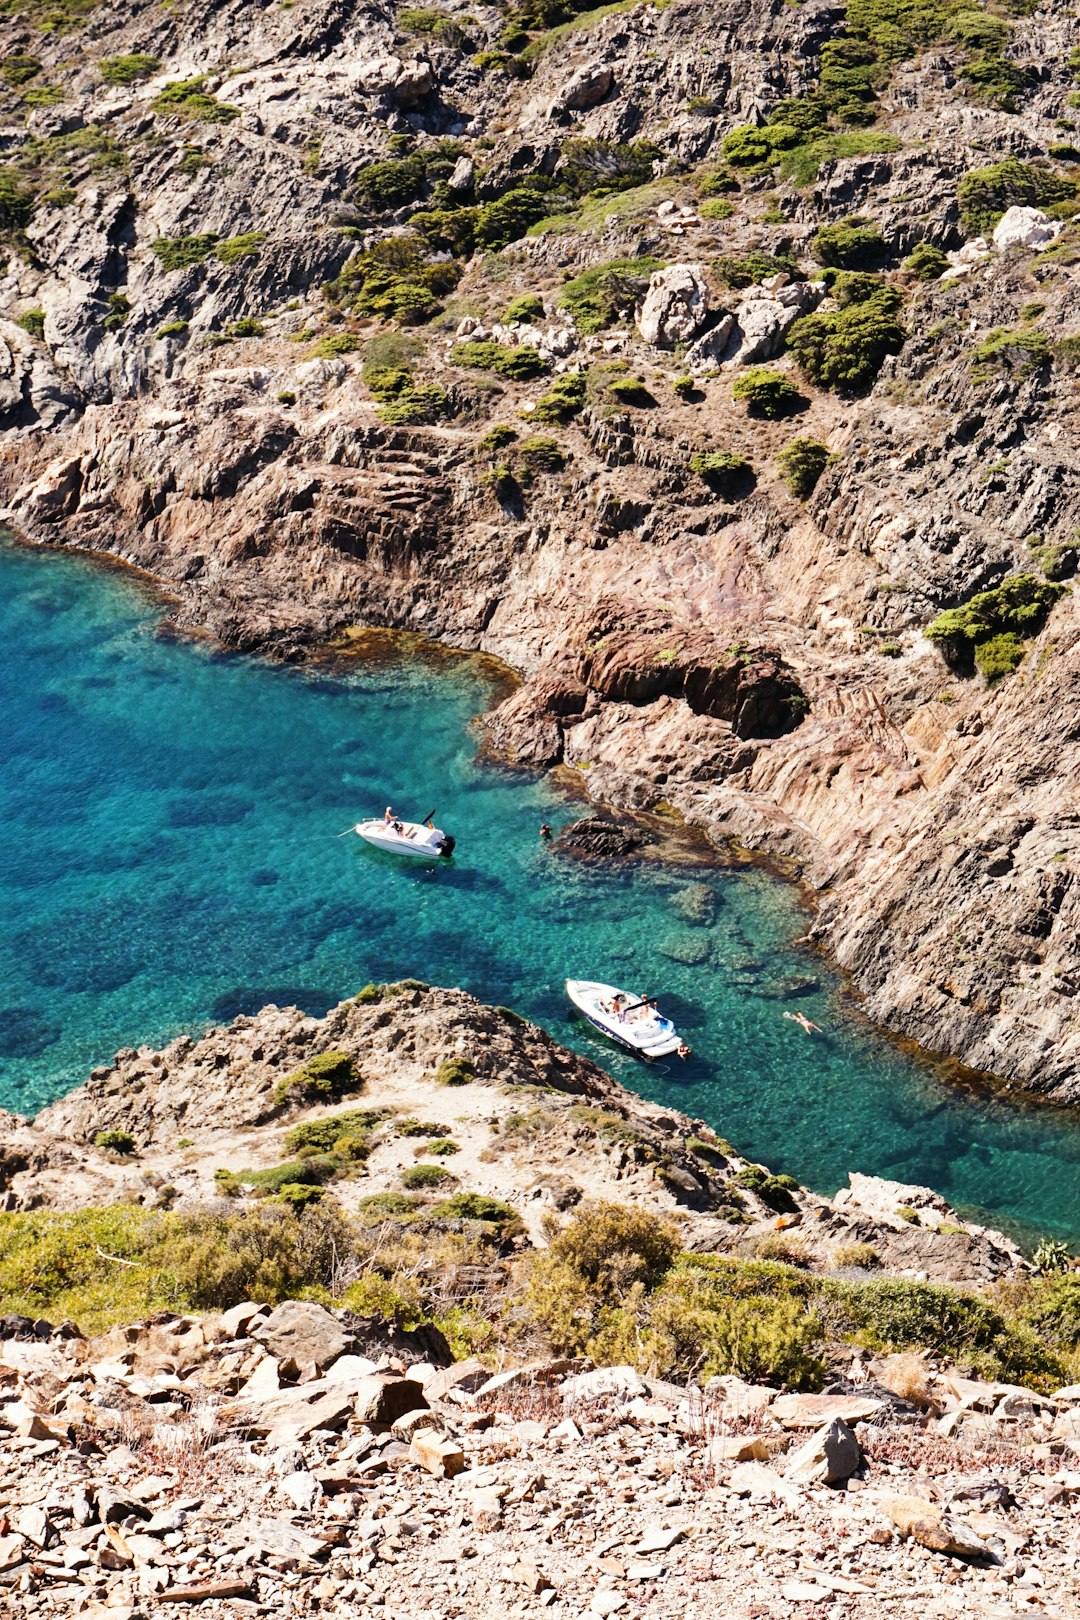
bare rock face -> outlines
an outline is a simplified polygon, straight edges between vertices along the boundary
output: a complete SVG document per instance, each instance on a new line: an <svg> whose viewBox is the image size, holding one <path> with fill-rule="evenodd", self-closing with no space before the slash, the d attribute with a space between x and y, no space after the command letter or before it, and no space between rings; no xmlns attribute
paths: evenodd
<svg viewBox="0 0 1080 1620"><path fill-rule="evenodd" d="M658 347L670 347L677 342L689 341L695 337L704 323L709 307L709 291L701 265L691 264L673 264L653 273L642 302L635 314L636 325L645 342Z"/></svg>
<svg viewBox="0 0 1080 1620"><path fill-rule="evenodd" d="M611 68L604 64L590 64L584 66L572 75L559 92L552 104L553 113L564 113L572 111L583 111L601 101L610 93L614 80L614 74Z"/></svg>

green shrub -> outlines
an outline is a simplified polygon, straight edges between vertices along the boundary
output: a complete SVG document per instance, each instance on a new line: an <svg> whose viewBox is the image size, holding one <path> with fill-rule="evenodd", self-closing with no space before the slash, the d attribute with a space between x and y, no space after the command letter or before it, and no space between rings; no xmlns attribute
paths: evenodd
<svg viewBox="0 0 1080 1620"><path fill-rule="evenodd" d="M18 170L11 168L0 168L0 231L20 231L29 223L35 207L35 194L29 187L24 186Z"/></svg>
<svg viewBox="0 0 1080 1620"><path fill-rule="evenodd" d="M114 292L108 295L109 312L105 317L102 324L105 330L116 330L124 324L131 310L130 300L123 294L119 292Z"/></svg>
<svg viewBox="0 0 1080 1620"><path fill-rule="evenodd" d="M1055 161L1071 163L1080 163L1080 150L1073 143L1050 143L1047 148L1047 153L1050 158Z"/></svg>
<svg viewBox="0 0 1080 1620"><path fill-rule="evenodd" d="M113 1129L98 1132L94 1138L94 1146L100 1149L111 1151L124 1155L134 1154L136 1145L134 1136L125 1131Z"/></svg>
<svg viewBox="0 0 1080 1620"><path fill-rule="evenodd" d="M505 192L502 196L484 204L477 210L473 235L476 248L496 251L525 236L529 227L541 219L546 211L546 201L542 192L526 183Z"/></svg>
<svg viewBox="0 0 1080 1620"><path fill-rule="evenodd" d="M162 64L157 58L146 54L136 53L100 59L97 65L100 74L105 83L114 86L125 86L150 77L160 71Z"/></svg>
<svg viewBox="0 0 1080 1620"><path fill-rule="evenodd" d="M321 1178L313 1164L307 1160L296 1159L261 1169L245 1169L235 1172L235 1177L241 1184L277 1193L285 1185L319 1185Z"/></svg>
<svg viewBox="0 0 1080 1620"><path fill-rule="evenodd" d="M446 1185L455 1179L448 1171L437 1165L420 1164L404 1169L401 1174L401 1183L407 1190L420 1190Z"/></svg>
<svg viewBox="0 0 1080 1620"><path fill-rule="evenodd" d="M655 405L655 399L648 389L643 379L628 377L626 378L616 378L607 385L607 395L616 403L633 407L644 407Z"/></svg>
<svg viewBox="0 0 1080 1620"><path fill-rule="evenodd" d="M436 384L418 384L410 371L389 370L382 372L371 372L366 380L375 398L380 401L378 412L380 420L389 425L413 425L433 422L449 412L449 399L445 391Z"/></svg>
<svg viewBox="0 0 1080 1620"><path fill-rule="evenodd" d="M857 1241L837 1246L832 1255L832 1264L839 1269L871 1269L880 1265L880 1256L877 1249L870 1243Z"/></svg>
<svg viewBox="0 0 1080 1620"><path fill-rule="evenodd" d="M262 322L258 318L247 316L228 323L225 328L225 335L231 338L239 338L258 337L264 335L264 328Z"/></svg>
<svg viewBox="0 0 1080 1620"><path fill-rule="evenodd" d="M789 414L805 402L797 387L783 374L761 367L754 367L741 374L733 385L732 396L735 401L746 401L750 414L772 419Z"/></svg>
<svg viewBox="0 0 1080 1620"><path fill-rule="evenodd" d="M406 1329L415 1327L424 1320L423 1306L415 1284L404 1287L398 1279L387 1278L379 1272L372 1270L350 1285L345 1294L345 1305L351 1311L366 1317L373 1316Z"/></svg>
<svg viewBox="0 0 1080 1620"><path fill-rule="evenodd" d="M1039 330L1027 328L1019 329L995 328L978 344L972 356L973 375L977 381L985 381L1002 369L1016 372L1021 378L1027 377L1037 368L1049 360L1051 351L1048 339Z"/></svg>
<svg viewBox="0 0 1080 1620"><path fill-rule="evenodd" d="M643 292L652 273L662 267L662 261L652 258L611 260L593 267L564 284L558 303L570 315L581 332L588 335L594 335L610 326L626 312L631 311L639 295Z"/></svg>
<svg viewBox="0 0 1080 1620"><path fill-rule="evenodd" d="M779 453L776 459L777 467L793 495L800 499L806 499L811 495L830 458L830 453L826 444L807 437L799 437L791 441Z"/></svg>
<svg viewBox="0 0 1080 1620"><path fill-rule="evenodd" d="M940 649L948 665L968 673L974 663L991 682L1012 671L1024 654L1023 639L1039 633L1053 605L1069 591L1067 586L1025 574L1009 576L998 586L973 596L962 606L944 611L926 628L925 635Z"/></svg>
<svg viewBox="0 0 1080 1620"><path fill-rule="evenodd" d="M448 1157L460 1152L460 1145L447 1136L428 1141L423 1151L427 1154L439 1157Z"/></svg>
<svg viewBox="0 0 1080 1620"><path fill-rule="evenodd" d="M331 1050L315 1056L275 1086L272 1099L277 1107L292 1101L336 1097L362 1088L363 1080L355 1061L349 1054L338 1050Z"/></svg>
<svg viewBox="0 0 1080 1620"><path fill-rule="evenodd" d="M794 279L802 279L797 263L790 255L773 255L755 249L742 256L722 256L713 261L713 267L720 279L731 289L738 290L757 284L778 273L785 273Z"/></svg>
<svg viewBox="0 0 1080 1620"><path fill-rule="evenodd" d="M169 114L191 121L214 123L228 123L240 117L240 109L217 100L215 96L205 91L205 76L200 76L186 81L175 81L168 83L151 103L153 112Z"/></svg>
<svg viewBox="0 0 1080 1620"><path fill-rule="evenodd" d="M11 53L0 64L0 73L8 85L15 87L22 85L35 77L42 69L42 63L34 56L22 53Z"/></svg>
<svg viewBox="0 0 1080 1620"><path fill-rule="evenodd" d="M693 376L688 374L676 378L672 383L672 390L676 396L685 401L689 399L697 390L697 385Z"/></svg>
<svg viewBox="0 0 1080 1620"><path fill-rule="evenodd" d="M887 252L885 242L877 230L859 218L851 217L837 224L820 228L811 240L811 248L818 262L825 266L851 270L872 270L881 263Z"/></svg>
<svg viewBox="0 0 1080 1620"><path fill-rule="evenodd" d="M39 308L35 308L23 312L15 318L15 324L34 338L40 339L44 336L45 311Z"/></svg>
<svg viewBox="0 0 1080 1620"><path fill-rule="evenodd" d="M292 1127L285 1133L284 1144L287 1152L296 1155L308 1150L330 1153L341 1140L369 1130L388 1117L386 1109L350 1110L308 1121L303 1121Z"/></svg>
<svg viewBox="0 0 1080 1620"><path fill-rule="evenodd" d="M555 440L542 436L531 436L522 441L517 449L522 460L531 472L554 473L562 470L566 465L567 457Z"/></svg>
<svg viewBox="0 0 1080 1620"><path fill-rule="evenodd" d="M286 407L295 404L297 396L293 390L280 390L274 395L277 402Z"/></svg>
<svg viewBox="0 0 1080 1620"><path fill-rule="evenodd" d="M473 1220L487 1222L503 1227L520 1225L520 1216L512 1207L486 1195L463 1191L434 1206L431 1213L434 1218L449 1220Z"/></svg>
<svg viewBox="0 0 1080 1620"><path fill-rule="evenodd" d="M698 207L698 212L701 218L716 221L722 221L732 217L735 212L734 206L727 198L706 198Z"/></svg>
<svg viewBox="0 0 1080 1620"><path fill-rule="evenodd" d="M182 320L178 320L166 324L155 332L155 337L160 340L175 336L180 336L187 333L189 322Z"/></svg>
<svg viewBox="0 0 1080 1620"><path fill-rule="evenodd" d="M354 184L358 201L379 212L385 212L401 208L418 199L426 182L426 168L422 155L414 152L405 157L380 160L364 166L357 173Z"/></svg>
<svg viewBox="0 0 1080 1620"><path fill-rule="evenodd" d="M746 1165L732 1179L736 1185L752 1192L773 1208L780 1210L789 1210L795 1207L791 1193L798 1190L798 1183L791 1177L784 1174L772 1175L760 1165Z"/></svg>
<svg viewBox="0 0 1080 1620"><path fill-rule="evenodd" d="M279 1185L277 1189L267 1201L273 1203L299 1210L317 1202L323 1197L323 1190L320 1186L308 1183L300 1183L286 1182Z"/></svg>
<svg viewBox="0 0 1080 1620"><path fill-rule="evenodd" d="M402 1194L390 1192L384 1192L363 1197L359 1202L358 1208L365 1213L375 1215L399 1216L412 1214L417 1206L417 1200Z"/></svg>
<svg viewBox="0 0 1080 1620"><path fill-rule="evenodd" d="M605 1327L618 1324L628 1305L631 1310L663 1281L680 1252L677 1227L646 1211L603 1203L585 1206L564 1230L552 1237L548 1250L533 1257L525 1301L531 1316L544 1326L557 1352L580 1354Z"/></svg>
<svg viewBox="0 0 1080 1620"><path fill-rule="evenodd" d="M937 280L948 267L949 262L945 252L930 243L924 242L918 244L903 262L903 268L920 280L927 281Z"/></svg>
<svg viewBox="0 0 1080 1620"><path fill-rule="evenodd" d="M531 415L534 420L547 424L564 424L580 412L586 401L587 384L583 375L572 373L566 373L556 378L550 390L538 400Z"/></svg>
<svg viewBox="0 0 1080 1620"><path fill-rule="evenodd" d="M1046 1337L1051 1344L1070 1350L1080 1349L1080 1277L1073 1272L1051 1276L1038 1284L1032 1300L1025 1308L1024 1315L1035 1330ZM1059 1261L1060 1255L1056 1248L1050 1258ZM1040 1252L1037 1248L1036 1260Z"/></svg>
<svg viewBox="0 0 1080 1620"><path fill-rule="evenodd" d="M430 318L439 309L438 298L456 286L461 267L454 262L431 261L428 256L428 245L420 234L385 238L351 258L337 279L325 285L324 294L330 302L366 315L379 315L394 318L406 325L418 324Z"/></svg>
<svg viewBox="0 0 1080 1620"><path fill-rule="evenodd" d="M260 231L252 231L234 237L218 241L212 250L216 258L224 265L231 265L244 258L258 257L260 247L266 239L265 233Z"/></svg>
<svg viewBox="0 0 1080 1620"><path fill-rule="evenodd" d="M536 294L528 293L517 297L508 304L502 318L505 323L523 323L530 324L544 318L544 307L542 299Z"/></svg>
<svg viewBox="0 0 1080 1620"><path fill-rule="evenodd" d="M419 1121L413 1117L395 1122L396 1133L407 1138L418 1137L439 1137L448 1135L453 1127L440 1123Z"/></svg>
<svg viewBox="0 0 1080 1620"><path fill-rule="evenodd" d="M417 7L404 7L399 10L397 18L398 26L403 32L436 38L452 49L471 50L471 42L467 29L468 19L459 19L433 8Z"/></svg>
<svg viewBox="0 0 1080 1620"><path fill-rule="evenodd" d="M183 269L202 264L219 239L211 233L177 238L158 238L152 245L152 250L166 271Z"/></svg>
<svg viewBox="0 0 1080 1620"><path fill-rule="evenodd" d="M557 181L577 196L602 197L637 188L653 179L655 165L663 158L659 148L649 141L617 144L586 137L577 137L566 140L562 146L562 160L557 173Z"/></svg>
<svg viewBox="0 0 1080 1620"><path fill-rule="evenodd" d="M478 440L476 447L477 453L489 455L497 453L516 441L519 436L516 430L506 425L497 425L492 428Z"/></svg>
<svg viewBox="0 0 1080 1620"><path fill-rule="evenodd" d="M970 234L981 234L991 230L1008 208L1015 205L1032 206L1044 209L1072 199L1076 193L1075 183L1051 170L1009 158L999 163L970 171L962 177L957 189L963 228Z"/></svg>
<svg viewBox="0 0 1080 1620"><path fill-rule="evenodd" d="M455 1057L442 1060L434 1074L435 1083L443 1086L457 1087L469 1084L475 1079L475 1069L471 1061L462 1057Z"/></svg>
<svg viewBox="0 0 1080 1620"><path fill-rule="evenodd" d="M493 371L512 380L529 380L543 374L548 368L535 349L528 347L507 348L491 340L466 340L455 345L450 358L460 365Z"/></svg>
<svg viewBox="0 0 1080 1620"><path fill-rule="evenodd" d="M752 477L752 469L746 460L735 453L723 451L693 453L689 463L691 470L703 478L713 492L725 499L733 499L744 489Z"/></svg>
<svg viewBox="0 0 1080 1620"><path fill-rule="evenodd" d="M739 181L729 168L719 166L702 172L694 177L697 188L701 196L708 198L718 197L738 191L740 187Z"/></svg>
<svg viewBox="0 0 1080 1620"><path fill-rule="evenodd" d="M820 312L802 317L788 331L788 347L805 375L821 386L842 393L858 393L871 385L886 357L899 352L907 335L897 318L894 288L883 288L881 292L860 303L831 312Z"/></svg>

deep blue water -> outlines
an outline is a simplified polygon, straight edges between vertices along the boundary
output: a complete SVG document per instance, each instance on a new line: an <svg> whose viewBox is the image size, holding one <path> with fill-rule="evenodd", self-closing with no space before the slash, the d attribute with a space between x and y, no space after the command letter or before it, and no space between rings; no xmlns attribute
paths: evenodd
<svg viewBox="0 0 1080 1620"><path fill-rule="evenodd" d="M28 1114L72 1087L123 1044L158 1043L276 1000L320 1012L368 981L411 977L464 988L534 1018L648 1096L705 1118L743 1151L828 1193L854 1169L933 1185L964 1209L1015 1226L1080 1238L1080 1126L1059 1112L1023 1109L958 1090L869 1030L815 954L793 943L807 925L793 890L759 871L579 868L539 843L539 822L564 823L582 812L548 784L479 766L468 723L489 697L486 673L476 661L386 663L344 675L297 672L158 637L159 606L132 580L77 558L0 547L0 1104ZM690 1064L648 1070L614 1053L568 1019L561 988L567 973L659 991L696 1051ZM407 869L338 831L388 802L417 816L431 809L460 842L452 868ZM689 927L679 897L704 877L718 901L711 926ZM781 1015L788 1005L829 1027L827 1039L810 1039ZM663 953L690 943L700 962L687 966Z"/></svg>

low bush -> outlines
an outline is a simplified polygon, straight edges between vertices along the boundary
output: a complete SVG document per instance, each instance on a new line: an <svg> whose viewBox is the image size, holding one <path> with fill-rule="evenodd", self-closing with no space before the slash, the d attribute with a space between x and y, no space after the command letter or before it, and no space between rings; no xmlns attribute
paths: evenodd
<svg viewBox="0 0 1080 1620"><path fill-rule="evenodd" d="M413 1214L417 1207L417 1200L406 1195L392 1192L383 1192L364 1197L359 1201L358 1209L366 1214L378 1216L399 1216Z"/></svg>
<svg viewBox="0 0 1080 1620"><path fill-rule="evenodd" d="M563 424L570 420L582 410L586 401L587 385L584 376L574 373L566 373L556 378L550 390L538 400L531 415L532 419L547 424Z"/></svg>
<svg viewBox="0 0 1080 1620"><path fill-rule="evenodd" d="M828 446L809 437L799 437L791 441L779 453L776 459L777 467L793 495L800 499L806 499L811 495L830 458Z"/></svg>
<svg viewBox="0 0 1080 1620"><path fill-rule="evenodd" d="M200 76L189 80L169 82L151 103L152 111L176 116L186 120L211 123L229 123L240 116L240 108L218 101L215 96L205 90L205 76Z"/></svg>
<svg viewBox="0 0 1080 1620"><path fill-rule="evenodd" d="M421 1121L414 1118L408 1118L395 1122L394 1128L397 1134L407 1138L419 1137L434 1138L448 1136L452 1127L446 1124L428 1121Z"/></svg>
<svg viewBox="0 0 1080 1620"><path fill-rule="evenodd" d="M94 1145L99 1149L115 1152L124 1155L130 1155L135 1152L136 1144L134 1136L128 1131L113 1129L97 1132L94 1138Z"/></svg>
<svg viewBox="0 0 1080 1620"><path fill-rule="evenodd" d="M495 454L517 441L519 436L518 431L508 426L500 424L488 430L477 442L476 449L478 453L488 455Z"/></svg>
<svg viewBox="0 0 1080 1620"><path fill-rule="evenodd" d="M428 1141L423 1149L423 1153L438 1157L448 1157L456 1154L461 1151L459 1143L448 1137L440 1137Z"/></svg>
<svg viewBox="0 0 1080 1620"><path fill-rule="evenodd" d="M471 1061L463 1056L443 1059L434 1074L435 1084L450 1087L460 1087L470 1083L476 1078L476 1071Z"/></svg>
<svg viewBox="0 0 1080 1620"><path fill-rule="evenodd" d="M31 336L38 339L44 338L45 311L39 308L35 308L23 312L15 318L15 324Z"/></svg>
<svg viewBox="0 0 1080 1620"><path fill-rule="evenodd" d="M839 1269L871 1269L880 1265L880 1256L877 1249L871 1243L855 1242L838 1245L831 1257L833 1265Z"/></svg>
<svg viewBox="0 0 1080 1620"><path fill-rule="evenodd" d="M0 62L0 74L9 86L17 87L33 79L42 71L42 63L37 57L23 53L11 53Z"/></svg>
<svg viewBox="0 0 1080 1620"><path fill-rule="evenodd" d="M227 323L225 330L225 335L230 338L239 338L258 337L264 335L263 323L256 317L246 316Z"/></svg>
<svg viewBox="0 0 1080 1620"><path fill-rule="evenodd" d="M342 1139L351 1138L370 1130L389 1117L385 1109L349 1110L298 1123L286 1131L284 1145L287 1152L294 1155L309 1151L331 1153Z"/></svg>
<svg viewBox="0 0 1080 1620"><path fill-rule="evenodd" d="M160 71L162 64L155 56L139 53L102 58L97 63L99 73L106 84L113 86L125 86L148 78Z"/></svg>
<svg viewBox="0 0 1080 1620"><path fill-rule="evenodd" d="M970 673L974 665L993 683L1016 667L1024 655L1024 639L1037 634L1054 604L1069 591L1067 586L1024 573L1008 577L997 587L975 594L965 605L942 612L926 627L925 636L937 646L948 664L962 673Z"/></svg>
<svg viewBox="0 0 1080 1620"><path fill-rule="evenodd" d="M365 367L365 380L374 397L380 402L378 412L380 420L389 425L409 425L434 422L449 412L449 397L440 386L433 384L418 384L411 371L393 368L381 371Z"/></svg>
<svg viewBox="0 0 1080 1620"><path fill-rule="evenodd" d="M604 197L640 187L653 179L655 166L663 159L660 149L650 142L612 143L599 139L575 136L565 141L561 149L562 157L556 176L557 182L570 190L575 197Z"/></svg>
<svg viewBox="0 0 1080 1620"><path fill-rule="evenodd" d="M184 269L203 263L219 239L211 234L174 238L158 238L152 245L152 250L166 271Z"/></svg>
<svg viewBox="0 0 1080 1620"><path fill-rule="evenodd" d="M887 255L886 244L878 231L858 217L850 217L837 224L824 226L817 231L811 241L811 248L820 265L842 269L870 271L878 267Z"/></svg>
<svg viewBox="0 0 1080 1620"><path fill-rule="evenodd" d="M721 221L731 218L735 213L735 207L728 199L720 197L706 199L699 204L698 212L702 219L714 221Z"/></svg>
<svg viewBox="0 0 1080 1620"><path fill-rule="evenodd" d="M613 379L607 386L607 396L616 403L636 408L642 408L655 405L656 401L646 385L643 379L631 377Z"/></svg>
<svg viewBox="0 0 1080 1620"><path fill-rule="evenodd" d="M331 1050L312 1057L304 1065L282 1080L274 1087L273 1098L275 1105L282 1106L291 1101L336 1098L361 1088L364 1082L354 1059L348 1054L339 1050Z"/></svg>
<svg viewBox="0 0 1080 1620"><path fill-rule="evenodd" d="M542 299L536 294L529 293L517 297L508 304L503 315L504 322L529 324L543 319L545 311Z"/></svg>
<svg viewBox="0 0 1080 1620"><path fill-rule="evenodd" d="M470 1220L487 1222L501 1227L520 1226L520 1218L517 1212L510 1206L486 1195L463 1191L434 1206L430 1214L435 1218L446 1220Z"/></svg>
<svg viewBox="0 0 1080 1620"><path fill-rule="evenodd" d="M309 1160L295 1159L270 1167L258 1169L245 1169L235 1172L235 1179L243 1185L276 1192L286 1185L319 1185L322 1178L316 1166Z"/></svg>
<svg viewBox="0 0 1080 1620"><path fill-rule="evenodd" d="M629 315L638 297L643 293L652 273L662 267L662 261L654 258L612 260L595 266L569 281L563 286L558 303L573 319L579 330L586 335L593 335L609 327L617 320Z"/></svg>
<svg viewBox="0 0 1080 1620"><path fill-rule="evenodd" d="M741 374L733 385L732 396L735 401L746 401L751 415L774 419L787 415L806 403L804 397L790 379L780 373L761 367L753 367Z"/></svg>
<svg viewBox="0 0 1080 1620"><path fill-rule="evenodd" d="M916 245L903 262L903 268L919 280L928 281L938 280L949 265L948 258L943 251L931 243L924 242Z"/></svg>
<svg viewBox="0 0 1080 1620"><path fill-rule="evenodd" d="M455 1179L450 1172L437 1165L420 1164L405 1168L401 1174L401 1183L408 1190L421 1190L448 1185Z"/></svg>
<svg viewBox="0 0 1080 1620"><path fill-rule="evenodd" d="M482 205L476 213L473 235L475 248L497 251L524 237L530 226L542 219L547 209L546 195L533 185L523 184L514 187L499 197Z"/></svg>
<svg viewBox="0 0 1080 1620"><path fill-rule="evenodd" d="M713 261L713 268L720 279L732 290L741 290L752 285L757 285L775 274L784 273L793 279L803 279L797 263L789 254L773 255L757 249L740 256L722 256Z"/></svg>
<svg viewBox="0 0 1080 1620"><path fill-rule="evenodd" d="M907 335L897 316L895 290L889 286L862 302L830 312L819 312L801 317L788 331L788 347L802 370L814 382L825 388L845 394L860 393L871 385L886 357L899 352Z"/></svg>
<svg viewBox="0 0 1080 1620"><path fill-rule="evenodd" d="M521 441L518 447L518 453L522 462L530 472L553 473L563 470L566 465L567 457L555 440L542 436L531 436Z"/></svg>
<svg viewBox="0 0 1080 1620"><path fill-rule="evenodd" d="M387 237L350 259L338 277L324 286L324 294L330 304L367 315L380 315L396 319L404 325L420 324L439 310L438 298L453 289L461 273L457 263L429 259L429 246L422 236L413 233L405 236Z"/></svg>
<svg viewBox="0 0 1080 1620"><path fill-rule="evenodd" d="M1077 195L1075 182L1047 168L1008 158L1001 162L967 172L959 182L958 195L963 228L972 236L990 231L1008 208L1015 205L1030 206L1045 209L1055 204L1070 201Z"/></svg>
<svg viewBox="0 0 1080 1620"><path fill-rule="evenodd" d="M218 241L212 250L215 257L223 264L229 266L242 259L258 257L260 248L266 238L266 233L259 231L252 231L233 237Z"/></svg>
<svg viewBox="0 0 1080 1620"><path fill-rule="evenodd" d="M724 499L734 499L745 489L752 479L752 470L749 463L736 453L723 451L695 452L690 459L690 469L704 480L712 491Z"/></svg>
<svg viewBox="0 0 1080 1620"><path fill-rule="evenodd" d="M534 348L526 347L507 348L493 341L467 340L455 345L451 354L452 360L459 365L494 371L499 375L517 381L530 380L545 373L549 369Z"/></svg>
<svg viewBox="0 0 1080 1620"><path fill-rule="evenodd" d="M1045 335L1035 328L995 328L976 346L971 359L973 375L977 381L987 381L1002 370L1014 372L1022 379L1050 360L1051 346Z"/></svg>

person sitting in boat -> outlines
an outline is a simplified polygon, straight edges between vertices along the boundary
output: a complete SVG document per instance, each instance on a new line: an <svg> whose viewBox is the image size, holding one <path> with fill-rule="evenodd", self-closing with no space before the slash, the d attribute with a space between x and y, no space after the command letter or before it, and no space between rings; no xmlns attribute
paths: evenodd
<svg viewBox="0 0 1080 1620"><path fill-rule="evenodd" d="M404 835L404 827L402 821L394 819L391 824L392 830L399 835Z"/></svg>

